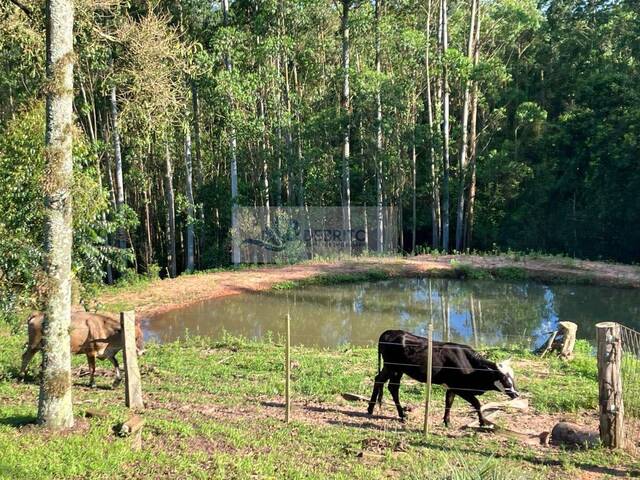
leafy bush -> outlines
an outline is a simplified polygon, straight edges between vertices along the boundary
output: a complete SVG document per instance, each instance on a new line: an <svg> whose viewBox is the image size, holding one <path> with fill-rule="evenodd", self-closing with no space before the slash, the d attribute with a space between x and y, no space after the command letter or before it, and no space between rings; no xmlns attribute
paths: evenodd
<svg viewBox="0 0 640 480"><path fill-rule="evenodd" d="M42 103L34 103L22 112L0 132L0 210L3 214L0 220L0 321L9 322L18 315L21 310L37 308L39 303L39 286L44 275L42 267L45 218L44 193L42 183L45 175L44 142L44 107ZM132 259L132 252L120 250L108 245L106 238L121 226L128 227L138 222L134 211L125 211L117 215L110 215L107 191L100 186L97 156L99 146L88 144L80 132L74 131L74 174L72 191L73 201L73 276L80 286L80 295L85 301L91 293L90 285L102 281L103 269L106 262L122 267Z"/></svg>

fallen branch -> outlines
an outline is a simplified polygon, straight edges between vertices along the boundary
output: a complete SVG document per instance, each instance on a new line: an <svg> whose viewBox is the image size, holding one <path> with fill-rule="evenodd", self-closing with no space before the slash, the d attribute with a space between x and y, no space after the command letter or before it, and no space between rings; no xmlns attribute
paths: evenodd
<svg viewBox="0 0 640 480"><path fill-rule="evenodd" d="M348 401L357 401L364 402L368 403L370 400L369 398L364 396L352 393L342 393L341 395L343 399L344 399ZM391 402L384 400L383 399L383 404L388 405L396 405Z"/></svg>

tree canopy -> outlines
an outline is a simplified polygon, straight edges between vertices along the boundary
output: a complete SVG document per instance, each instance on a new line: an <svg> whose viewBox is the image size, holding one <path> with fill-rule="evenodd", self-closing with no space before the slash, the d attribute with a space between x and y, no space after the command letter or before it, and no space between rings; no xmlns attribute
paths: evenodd
<svg viewBox="0 0 640 480"><path fill-rule="evenodd" d="M89 285L128 275L126 269L171 276L189 268L190 251L198 269L227 265L231 260L232 202L242 206L395 206L402 227L399 241L403 251L516 249L631 262L640 260L639 144L640 132L640 13L632 0L374 0L366 2L318 0L232 0L227 3L206 1L76 1L74 96L74 273L79 285ZM0 242L0 308L7 312L34 298L42 268L44 153L45 44L44 1L23 0L0 5ZM450 242L442 243L446 204ZM237 197L232 201L232 176L237 175Z"/></svg>

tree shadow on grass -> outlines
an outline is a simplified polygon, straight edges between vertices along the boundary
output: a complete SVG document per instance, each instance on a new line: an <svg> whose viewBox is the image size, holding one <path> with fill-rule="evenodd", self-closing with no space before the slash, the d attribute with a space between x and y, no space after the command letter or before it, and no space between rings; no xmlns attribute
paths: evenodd
<svg viewBox="0 0 640 480"><path fill-rule="evenodd" d="M485 450L465 447L455 448L461 453L465 453L498 459L503 459L529 463L534 465L564 467L566 463L558 459L546 458L539 458L517 453L502 453L491 450ZM640 470L628 470L581 462L571 462L575 467L585 471L599 474L603 474L614 477L636 477L640 476ZM420 446L435 450L439 450L445 452L451 452L451 448L446 446L433 444L427 441L416 442L416 446Z"/></svg>
<svg viewBox="0 0 640 480"><path fill-rule="evenodd" d="M9 415L7 416L0 416L0 425L8 426L10 427L19 428L30 425L35 425L37 421L36 416L32 415Z"/></svg>
<svg viewBox="0 0 640 480"><path fill-rule="evenodd" d="M365 411L342 408L338 408L334 406L310 405L296 405L291 406L296 410L316 414L315 417L311 415L306 418L311 419L315 419L330 425L342 426L376 431L388 430L392 427L385 423L376 423L381 420L392 421L401 431L403 428L397 417L393 417L382 415L370 415ZM284 402L264 401L260 404L265 407L283 409L285 408ZM319 413L320 417L316 417Z"/></svg>

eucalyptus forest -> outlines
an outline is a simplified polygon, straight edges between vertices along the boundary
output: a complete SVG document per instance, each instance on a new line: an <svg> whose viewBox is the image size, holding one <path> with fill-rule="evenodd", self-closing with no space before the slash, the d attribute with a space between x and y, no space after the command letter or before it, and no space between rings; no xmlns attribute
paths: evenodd
<svg viewBox="0 0 640 480"><path fill-rule="evenodd" d="M231 230L236 206L392 206L397 210L401 250L406 253L517 250L630 262L640 259L639 149L640 127L640 10L633 0L271 0L101 1L79 0L75 2L73 61L73 276L83 285L93 285L136 274L167 277L231 264ZM21 306L42 286L47 184L54 181L45 161L45 98L53 87L46 81L44 1L12 0L0 4L0 299L4 313Z"/></svg>

